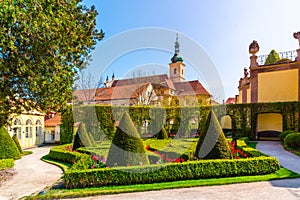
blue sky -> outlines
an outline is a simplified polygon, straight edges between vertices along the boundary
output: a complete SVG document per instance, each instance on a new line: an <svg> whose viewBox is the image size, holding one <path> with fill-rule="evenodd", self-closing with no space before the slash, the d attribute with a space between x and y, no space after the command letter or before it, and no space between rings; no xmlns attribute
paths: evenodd
<svg viewBox="0 0 300 200"><path fill-rule="evenodd" d="M183 1L175 0L83 0L83 4L90 6L94 4L99 13L97 20L97 27L105 32L105 38L98 43L92 55L94 59L86 69L96 78L110 76L115 73L117 79L132 75L132 71L136 69L150 75L152 73L168 73L168 66L174 50L175 33L179 31L179 41L181 45L181 52L184 60L188 53L193 53L193 49L188 49L184 39L190 39L200 46L215 66L213 66L204 61L196 64L201 65L202 69L215 67L222 82L225 94L218 94L204 73L195 70L195 66L187 61L186 72L186 79L191 80L199 79L219 102L238 93L238 81L243 75L243 67L249 67L249 58L248 47L253 40L257 40L260 46L260 51L257 55L268 54L273 48L278 52L298 49L298 43L293 37L293 33L300 30L300 0L242 0L189 0ZM125 54L120 54L112 63L103 63L102 60L114 53L118 49L136 42L134 39L121 41L104 50L100 48L111 43L115 37L136 29L142 29L147 27L159 28L173 32L168 38L164 35L161 39L165 45L163 49L154 49L148 48L129 52ZM146 38L151 42L151 35ZM205 58L198 56L200 60Z"/></svg>

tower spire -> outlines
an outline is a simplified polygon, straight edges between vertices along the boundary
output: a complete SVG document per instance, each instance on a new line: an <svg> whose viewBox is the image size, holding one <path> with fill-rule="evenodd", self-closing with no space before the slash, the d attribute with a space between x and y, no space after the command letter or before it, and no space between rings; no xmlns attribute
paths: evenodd
<svg viewBox="0 0 300 200"><path fill-rule="evenodd" d="M178 37L179 39L179 35L180 34L176 33L175 49L174 55L171 59L172 63L181 62L183 61L182 57L180 57L180 46L179 41Z"/></svg>
<svg viewBox="0 0 300 200"><path fill-rule="evenodd" d="M178 39L179 35L180 34L176 33L176 37L175 48L175 54L179 55L180 51L180 48L179 50L180 46Z"/></svg>

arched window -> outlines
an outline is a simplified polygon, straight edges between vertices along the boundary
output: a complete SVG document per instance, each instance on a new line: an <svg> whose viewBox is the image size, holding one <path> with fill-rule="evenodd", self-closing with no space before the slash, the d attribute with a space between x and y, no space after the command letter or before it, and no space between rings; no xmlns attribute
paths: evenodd
<svg viewBox="0 0 300 200"><path fill-rule="evenodd" d="M178 73L177 72L177 69L174 69L174 74Z"/></svg>
<svg viewBox="0 0 300 200"><path fill-rule="evenodd" d="M20 119L16 118L14 122L13 127L14 135L17 135L18 139L21 140L21 123Z"/></svg>
<svg viewBox="0 0 300 200"><path fill-rule="evenodd" d="M36 123L36 137L37 137L41 136L42 130L42 126L40 120L37 120Z"/></svg>
<svg viewBox="0 0 300 200"><path fill-rule="evenodd" d="M182 76L184 74L184 70L182 68Z"/></svg>
<svg viewBox="0 0 300 200"><path fill-rule="evenodd" d="M25 126L26 125L25 131L26 129L26 138L32 138L32 122L29 118L26 122Z"/></svg>

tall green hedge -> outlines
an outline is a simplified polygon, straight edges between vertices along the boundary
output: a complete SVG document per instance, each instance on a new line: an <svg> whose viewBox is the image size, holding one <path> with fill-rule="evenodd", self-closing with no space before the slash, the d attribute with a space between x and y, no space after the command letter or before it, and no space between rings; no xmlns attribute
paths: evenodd
<svg viewBox="0 0 300 200"><path fill-rule="evenodd" d="M74 120L72 111L72 107L70 106L66 106L63 110L61 116L60 134L60 144L68 144L73 142L74 130L73 125L74 127Z"/></svg>
<svg viewBox="0 0 300 200"><path fill-rule="evenodd" d="M77 171L68 170L64 175L65 184L67 188L99 187L109 185L126 185L173 181L210 178L228 177L252 175L259 175L273 173L281 168L277 159L273 157L259 157L257 158L253 158L233 160L228 159L208 160L195 161L180 163L175 163L160 165L137 166L127 167L107 168L87 170L80 171L76 170Z"/></svg>
<svg viewBox="0 0 300 200"><path fill-rule="evenodd" d="M138 165L145 165L149 164L149 159L145 152L143 144L141 138L134 125L128 113L125 112L120 122L116 132L113 139L106 162L107 166L113 166L118 165L116 166Z"/></svg>
<svg viewBox="0 0 300 200"><path fill-rule="evenodd" d="M0 127L0 159L10 159L8 158L15 159L20 159L21 157L21 155L19 151L17 146L13 140L10 136L6 129L4 127Z"/></svg>
<svg viewBox="0 0 300 200"><path fill-rule="evenodd" d="M299 118L300 102L275 102L271 103L260 103L238 104L206 106L196 107L159 107L155 108L147 106L129 106L131 107L121 106L93 105L75 106L74 109L66 109L62 117L63 124L60 127L69 127L69 131L63 132L61 137L65 137L65 132L71 136L73 121L73 116L76 116L75 122L81 122L87 125L88 132L91 132L96 141L100 138L112 139L115 132L115 126L120 120L124 112L129 112L130 115L135 125L140 126L146 120L150 122L149 132L156 129L154 125L157 120L157 122L155 126L160 126L159 120L154 119L155 113L161 113L164 115L158 115L167 131L171 131L180 134L177 136L184 136L188 133L190 120L193 119L198 119L199 128L203 127L206 121L209 112L212 108L214 110L219 120L223 115L229 115L232 120L232 133L238 133L240 137L247 137L251 140L256 139L257 121L257 116L261 113L280 113L283 118L283 130L293 130L300 131L300 122ZM66 143L71 143L70 139L68 139ZM174 123L170 124L171 119Z"/></svg>
<svg viewBox="0 0 300 200"><path fill-rule="evenodd" d="M198 141L195 153L196 156L201 159L219 159L230 158L230 150L229 146L218 120L214 112L215 111L211 111L209 115L205 126L203 130L204 132L201 133Z"/></svg>

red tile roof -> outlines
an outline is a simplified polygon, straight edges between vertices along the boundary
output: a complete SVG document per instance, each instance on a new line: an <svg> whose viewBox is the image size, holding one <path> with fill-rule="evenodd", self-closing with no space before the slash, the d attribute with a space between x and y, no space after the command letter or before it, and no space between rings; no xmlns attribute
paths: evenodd
<svg viewBox="0 0 300 200"><path fill-rule="evenodd" d="M169 78L167 74L161 74L163 75L159 75L140 77L127 79L115 80L112 85L112 87L128 85L133 85L149 83L164 84L166 84L169 88L174 89L176 89L175 88L172 82Z"/></svg>
<svg viewBox="0 0 300 200"><path fill-rule="evenodd" d="M176 87L176 95L180 96L189 95L206 95L211 96L211 95L202 85L198 80L193 80L195 81L180 82L174 83L175 89Z"/></svg>
<svg viewBox="0 0 300 200"><path fill-rule="evenodd" d="M95 101L115 100L120 99L133 99L137 97L137 96L142 92L137 90L144 90L148 84L146 83L147 84L143 84L127 85L119 86L108 88L98 88L96 92L96 94L94 98Z"/></svg>
<svg viewBox="0 0 300 200"><path fill-rule="evenodd" d="M56 125L60 125L61 123L61 114L57 113L55 116L49 119L45 120L44 125L46 127L55 127Z"/></svg>
<svg viewBox="0 0 300 200"><path fill-rule="evenodd" d="M231 97L232 98L228 98L225 103L226 104L235 104L235 98Z"/></svg>

